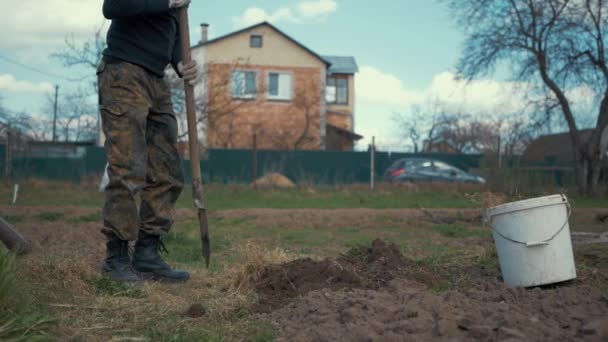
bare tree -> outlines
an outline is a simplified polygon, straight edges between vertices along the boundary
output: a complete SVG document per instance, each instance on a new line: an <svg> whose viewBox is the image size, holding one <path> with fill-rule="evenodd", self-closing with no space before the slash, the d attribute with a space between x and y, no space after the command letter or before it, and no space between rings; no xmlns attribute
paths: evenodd
<svg viewBox="0 0 608 342"><path fill-rule="evenodd" d="M6 139L7 134L10 130L14 137L20 141L37 140L46 140L50 134L50 126L49 121L39 117L34 116L24 112L15 112L10 110L2 105L2 97L0 94L0 135L1 139Z"/></svg>
<svg viewBox="0 0 608 342"><path fill-rule="evenodd" d="M467 35L458 69L467 80L492 72L499 61L508 61L514 68L516 77L521 80L539 83L546 91L540 93L548 106L556 106L568 127L576 165L577 181L580 193L591 193L596 192L600 174L601 161L606 151L600 143L602 135L607 135L608 119L608 66L606 58L605 37L608 27L608 7L605 0L446 0ZM584 139L580 133L577 119L575 102L568 92L577 87L588 87L594 90L599 98L595 123L590 139Z"/></svg>
<svg viewBox="0 0 608 342"><path fill-rule="evenodd" d="M70 113L64 113L64 126L67 125L68 129L64 128L64 135L67 142L68 138L70 124L76 123L76 138L80 140L83 133L90 140L92 132L96 133L92 137L96 137L100 130L99 108L97 103L89 99L88 97L98 93L98 85L97 78L93 76L103 57L102 55L103 51L106 47L106 42L103 34L105 26L105 22L94 31L93 37L82 43L77 42L73 34L67 36L65 40L65 47L61 50L50 55L50 57L59 61L63 66L74 69L78 67L82 67L89 70L90 82L87 86L81 87L73 93L69 93L63 97L68 107L64 108ZM91 126L91 114L95 119L94 126ZM74 116L78 111L80 115ZM83 81L89 78L85 76Z"/></svg>
<svg viewBox="0 0 608 342"><path fill-rule="evenodd" d="M325 90L321 88L316 80L310 79L302 86L297 90L290 111L292 115L297 115L298 111L302 117L302 124L300 128L296 127L296 138L292 148L295 150L304 149L315 142L315 138L311 133L314 118L318 115L321 102L325 95Z"/></svg>
<svg viewBox="0 0 608 342"><path fill-rule="evenodd" d="M81 89L77 90L61 96L58 101L58 106L57 125L58 129L63 135L63 141L67 142L88 141L95 140L97 133L97 107L90 98L91 96L87 90ZM47 103L47 108L52 108L55 100L53 96L49 96Z"/></svg>
<svg viewBox="0 0 608 342"><path fill-rule="evenodd" d="M231 80L229 73L216 71L211 75L204 65L200 65L201 73L199 77L199 83L195 88L195 102L197 117L197 125L203 139L208 136L210 130L214 131L215 144L228 148L237 131L236 113L238 109L244 106L245 102L234 101L226 95L230 94ZM179 131L179 140L187 139L187 125L185 109L185 95L183 87L183 82L174 71L168 68L165 77L171 88L172 101L178 121ZM247 61L238 60L231 66L230 70L237 68L247 68ZM206 141L201 141L201 146L206 146Z"/></svg>
<svg viewBox="0 0 608 342"><path fill-rule="evenodd" d="M95 30L92 38L82 43L77 42L73 34L69 35L65 38L65 47L61 50L50 55L50 57L59 61L66 67L72 68L75 67L82 67L87 68L90 70L96 70L100 63L103 57L102 54L107 45L103 35L105 24L102 24ZM97 91L97 81L95 77L91 84L95 93Z"/></svg>
<svg viewBox="0 0 608 342"><path fill-rule="evenodd" d="M422 139L424 133L425 125L429 118L425 113L421 105L417 104L412 105L408 115L404 115L400 113L393 113L392 120L395 124L398 130L400 138L410 141L414 153L420 152L421 139Z"/></svg>

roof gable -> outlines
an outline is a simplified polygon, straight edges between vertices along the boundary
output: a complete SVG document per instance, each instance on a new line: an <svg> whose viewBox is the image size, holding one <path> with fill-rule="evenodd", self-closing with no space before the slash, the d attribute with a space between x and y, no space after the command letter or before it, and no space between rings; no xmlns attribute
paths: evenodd
<svg viewBox="0 0 608 342"><path fill-rule="evenodd" d="M289 41L298 46L317 59L324 63L328 67L330 67L331 63L320 55L315 52L296 40L285 33L273 25L265 21L239 30L238 30L216 38L207 41L207 42L195 44L192 48L210 45L230 38L249 31L254 30L260 27L265 26L270 28L285 38Z"/></svg>

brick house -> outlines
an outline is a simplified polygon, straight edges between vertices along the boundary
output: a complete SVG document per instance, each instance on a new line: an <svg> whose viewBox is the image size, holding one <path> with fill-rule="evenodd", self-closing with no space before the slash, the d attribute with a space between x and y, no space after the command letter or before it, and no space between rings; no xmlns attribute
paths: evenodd
<svg viewBox="0 0 608 342"><path fill-rule="evenodd" d="M569 131L555 134L543 135L536 138L527 146L521 157L521 162L531 165L568 166L575 164L573 147ZM593 130L589 129L583 129L579 131L580 138L583 142L587 142L592 136ZM604 151L603 166L608 168L608 151ZM602 139L608 139L608 135L606 137Z"/></svg>
<svg viewBox="0 0 608 342"><path fill-rule="evenodd" d="M195 90L197 98L201 99L206 127L206 145L210 148L234 148L247 149L252 147L254 134L259 149L336 150L353 150L355 141L363 137L354 133L354 76L358 69L354 57L322 56L308 48L267 22L263 22L208 41L207 36L208 24L201 24L201 40L192 48L193 58L204 67L203 81Z"/></svg>

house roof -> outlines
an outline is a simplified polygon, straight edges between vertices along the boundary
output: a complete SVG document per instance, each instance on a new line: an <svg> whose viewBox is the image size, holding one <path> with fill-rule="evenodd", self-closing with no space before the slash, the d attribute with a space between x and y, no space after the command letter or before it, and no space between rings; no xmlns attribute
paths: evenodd
<svg viewBox="0 0 608 342"><path fill-rule="evenodd" d="M229 38L250 30L258 28L258 27L267 26L271 28L286 38L293 43L297 45L330 67L331 63L320 55L315 52L277 28L277 27L266 21L259 23L227 34L207 41L203 43L199 43L191 47L195 48L215 43Z"/></svg>
<svg viewBox="0 0 608 342"><path fill-rule="evenodd" d="M338 132L339 133L344 134L354 141L359 140L363 138L363 136L349 130L336 126L330 124L326 124L326 126L328 129L332 129Z"/></svg>
<svg viewBox="0 0 608 342"><path fill-rule="evenodd" d="M333 74L353 74L358 72L358 66L356 62L354 57L350 56L333 56L326 55L322 56L325 60L329 61L331 65L328 71Z"/></svg>

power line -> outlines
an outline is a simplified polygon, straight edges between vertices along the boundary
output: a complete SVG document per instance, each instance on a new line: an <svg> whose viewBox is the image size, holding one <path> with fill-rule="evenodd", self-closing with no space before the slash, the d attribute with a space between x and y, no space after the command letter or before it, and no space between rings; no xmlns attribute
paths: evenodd
<svg viewBox="0 0 608 342"><path fill-rule="evenodd" d="M21 67L38 73L49 77L59 78L70 82L81 82L90 77L92 76L88 75L90 76L85 76L81 78L70 78L59 75L38 69L34 67L27 65L12 59L2 55L0 55L0 59L12 64L17 65Z"/></svg>

